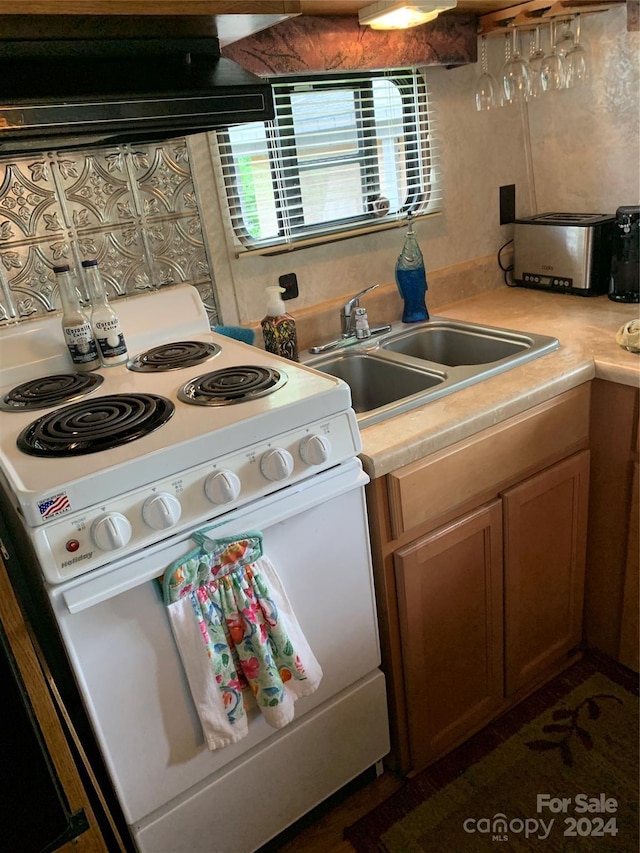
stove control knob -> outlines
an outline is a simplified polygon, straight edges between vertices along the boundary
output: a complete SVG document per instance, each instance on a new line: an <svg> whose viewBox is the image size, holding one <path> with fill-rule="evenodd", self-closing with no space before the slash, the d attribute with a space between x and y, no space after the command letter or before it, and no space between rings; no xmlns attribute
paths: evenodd
<svg viewBox="0 0 640 853"><path fill-rule="evenodd" d="M326 437L315 434L311 434L302 439L299 448L300 455L303 461L309 465L318 465L326 462L329 458L331 450L331 446L330 442Z"/></svg>
<svg viewBox="0 0 640 853"><path fill-rule="evenodd" d="M279 481L287 479L293 471L294 467L294 461L292 455L285 448L273 448L262 455L260 462L260 469L265 478L271 481Z"/></svg>
<svg viewBox="0 0 640 853"><path fill-rule="evenodd" d="M150 527L156 530L161 530L169 528L175 525L180 520L182 508L179 501L173 494L166 492L161 492L150 497L144 502L142 509L142 514L144 522Z"/></svg>
<svg viewBox="0 0 640 853"><path fill-rule="evenodd" d="M97 547L104 551L111 551L119 549L127 545L131 537L132 531L131 525L127 518L122 513L106 513L95 520L92 525L91 530L91 535L94 542Z"/></svg>
<svg viewBox="0 0 640 853"><path fill-rule="evenodd" d="M231 470L224 469L214 472L207 477L204 487L207 498L214 504L223 504L232 502L239 496L241 489L241 483L239 477Z"/></svg>

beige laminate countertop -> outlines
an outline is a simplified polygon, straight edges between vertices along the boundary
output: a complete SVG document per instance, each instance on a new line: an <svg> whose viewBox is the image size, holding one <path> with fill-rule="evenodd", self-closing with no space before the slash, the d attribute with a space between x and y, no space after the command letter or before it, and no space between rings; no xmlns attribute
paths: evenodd
<svg viewBox="0 0 640 853"><path fill-rule="evenodd" d="M558 350L408 412L361 429L363 448L360 458L366 471L372 478L381 476L476 433L596 377L636 387L640 386L640 355L623 350L615 341L616 332L625 322L640 317L639 305L614 303L605 296L587 298L504 286L461 301L441 306L431 313L437 316L476 322L526 332L555 336L561 344Z"/></svg>

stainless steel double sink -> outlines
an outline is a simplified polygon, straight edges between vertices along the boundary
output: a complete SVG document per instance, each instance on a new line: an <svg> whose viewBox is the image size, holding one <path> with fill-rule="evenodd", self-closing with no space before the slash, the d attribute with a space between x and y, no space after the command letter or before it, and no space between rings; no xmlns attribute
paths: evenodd
<svg viewBox="0 0 640 853"><path fill-rule="evenodd" d="M350 386L353 406L360 426L368 425L412 409L541 356L558 348L559 343L556 338L444 318L435 317L430 320L409 328L404 324L377 338L345 346L337 351L306 359L305 364L325 373L341 378Z"/></svg>

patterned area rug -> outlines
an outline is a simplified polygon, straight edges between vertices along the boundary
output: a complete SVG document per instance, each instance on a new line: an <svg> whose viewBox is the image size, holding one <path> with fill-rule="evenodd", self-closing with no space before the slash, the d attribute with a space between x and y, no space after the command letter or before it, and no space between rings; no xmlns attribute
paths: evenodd
<svg viewBox="0 0 640 853"><path fill-rule="evenodd" d="M408 782L388 800L345 831L345 836L359 853L475 853L479 851L541 851L545 853L638 852L638 678L633 673L597 656L581 661L462 746Z"/></svg>

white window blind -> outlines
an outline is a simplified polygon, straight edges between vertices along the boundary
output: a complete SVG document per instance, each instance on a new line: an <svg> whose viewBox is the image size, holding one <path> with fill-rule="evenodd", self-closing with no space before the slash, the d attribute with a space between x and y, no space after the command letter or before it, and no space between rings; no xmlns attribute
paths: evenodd
<svg viewBox="0 0 640 853"><path fill-rule="evenodd" d="M416 68L353 75L282 78L273 79L276 115L274 121L245 124L217 133L219 183L229 215L236 253L285 251L300 246L394 225L409 214L414 217L439 211L442 203L434 119L425 81Z"/></svg>

